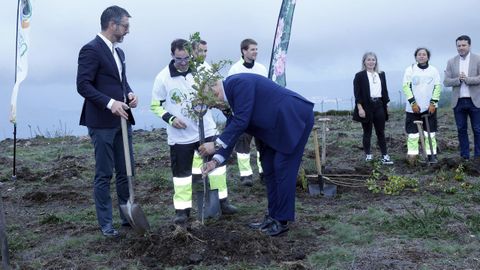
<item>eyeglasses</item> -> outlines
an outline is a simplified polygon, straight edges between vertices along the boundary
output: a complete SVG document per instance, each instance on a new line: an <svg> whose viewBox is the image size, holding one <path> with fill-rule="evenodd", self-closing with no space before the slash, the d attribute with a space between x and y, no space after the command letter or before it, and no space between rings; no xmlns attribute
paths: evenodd
<svg viewBox="0 0 480 270"><path fill-rule="evenodd" d="M119 25L125 28L125 30L129 30L129 24L123 24L119 23L116 25Z"/></svg>
<svg viewBox="0 0 480 270"><path fill-rule="evenodd" d="M175 62L177 63L188 62L190 58L191 57L187 56L183 58L177 57L173 57Z"/></svg>

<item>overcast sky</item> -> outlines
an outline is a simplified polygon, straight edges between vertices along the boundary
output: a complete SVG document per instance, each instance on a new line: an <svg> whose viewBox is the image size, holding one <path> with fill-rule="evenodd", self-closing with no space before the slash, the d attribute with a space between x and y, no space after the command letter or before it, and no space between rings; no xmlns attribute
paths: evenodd
<svg viewBox="0 0 480 270"><path fill-rule="evenodd" d="M239 42L245 38L254 38L259 44L259 56L258 61L268 66L281 0L177 0L173 1L153 0L125 0L113 1L93 0L71 1L49 0L33 0L33 15L31 25L28 77L21 86L18 98L17 120L20 137L29 137L36 134L59 131L60 127L76 135L86 134L86 129L77 125L83 99L77 94L75 82L78 52L82 45L93 39L100 30L99 14L107 7L114 4L126 8L131 15L130 24L130 34L126 36L121 46L126 53L127 73L130 85L140 98L140 105L136 110L137 128L161 127L159 119L154 118L148 109L154 77L170 60L169 43L176 38L188 38L189 34L199 31L210 47L207 60L216 61L223 59L238 60L240 56ZM367 51L377 52L381 69L386 71L389 90L392 100L398 100L403 72L406 67L414 62L413 51L420 46L425 46L432 50L431 64L443 71L449 58L456 54L455 39L463 33L472 37L472 52L480 52L477 45L480 41L480 0L335 0L331 1L309 0L297 0L287 61L287 86L292 89L315 101L338 98L345 101L347 107L352 94L352 78L360 68L362 54ZM2 38L0 45L0 90L3 94L0 104L0 139L12 136L12 126L8 121L10 109L10 100L14 79L16 0L3 0L0 11L0 31Z"/></svg>

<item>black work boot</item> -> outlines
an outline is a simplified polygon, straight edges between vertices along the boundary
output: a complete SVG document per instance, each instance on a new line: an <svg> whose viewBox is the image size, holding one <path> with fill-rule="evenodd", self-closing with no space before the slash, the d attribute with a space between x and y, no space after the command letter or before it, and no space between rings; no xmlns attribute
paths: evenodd
<svg viewBox="0 0 480 270"><path fill-rule="evenodd" d="M175 210L176 214L174 218L174 223L177 224L183 224L187 221L188 217L188 211L190 209L183 209L181 210Z"/></svg>
<svg viewBox="0 0 480 270"><path fill-rule="evenodd" d="M435 154L433 155L428 155L428 161L430 164L434 164L438 162L436 155Z"/></svg>
<svg viewBox="0 0 480 270"><path fill-rule="evenodd" d="M220 202L221 210L222 214L227 215L229 215L237 213L237 208L228 202L227 198L223 199L221 199Z"/></svg>
<svg viewBox="0 0 480 270"><path fill-rule="evenodd" d="M252 175L248 175L250 176L242 176L240 177L240 181L243 186L251 187L253 186L253 182Z"/></svg>

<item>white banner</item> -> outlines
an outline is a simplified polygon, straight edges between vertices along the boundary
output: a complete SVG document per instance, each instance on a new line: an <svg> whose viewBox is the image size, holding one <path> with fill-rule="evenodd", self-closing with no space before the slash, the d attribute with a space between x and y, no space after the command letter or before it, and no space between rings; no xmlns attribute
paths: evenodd
<svg viewBox="0 0 480 270"><path fill-rule="evenodd" d="M28 70L28 62L29 40L30 20L32 13L32 8L30 0L19 0L18 3L17 26L17 31L16 58L16 72L15 83L12 94L11 99L11 109L10 120L14 125L16 122L16 117L17 97L20 83L26 78Z"/></svg>

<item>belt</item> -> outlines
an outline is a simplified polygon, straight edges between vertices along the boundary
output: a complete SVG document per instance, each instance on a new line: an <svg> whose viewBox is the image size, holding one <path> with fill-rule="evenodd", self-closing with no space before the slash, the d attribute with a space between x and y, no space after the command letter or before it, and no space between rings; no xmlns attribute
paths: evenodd
<svg viewBox="0 0 480 270"><path fill-rule="evenodd" d="M371 98L372 103L373 102L377 102L382 101L382 98L380 97L375 97Z"/></svg>

